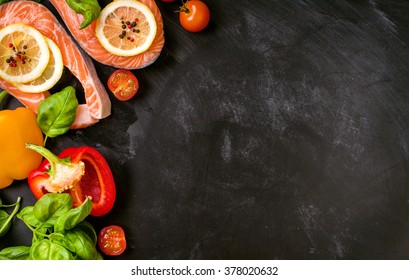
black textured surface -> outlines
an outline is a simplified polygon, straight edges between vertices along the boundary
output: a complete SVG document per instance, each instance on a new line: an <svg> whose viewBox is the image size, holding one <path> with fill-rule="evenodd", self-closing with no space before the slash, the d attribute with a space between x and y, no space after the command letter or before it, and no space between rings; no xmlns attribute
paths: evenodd
<svg viewBox="0 0 409 280"><path fill-rule="evenodd" d="M97 230L108 224L122 225L127 233L128 249L119 259L409 259L409 253L409 51L409 1L295 1L291 0L227 1L206 0L211 12L211 23L205 31L196 34L183 31L178 21L177 4L157 2L164 18L166 43L161 56L152 66L134 72L139 79L141 96L125 103L114 100L112 115L94 126L49 140L48 146L58 153L67 146L84 144L98 148L111 164L117 183L118 195L115 207L106 217L89 219ZM30 242L31 235L17 219L10 232L0 240L1 247ZM34 204L34 199L23 180L0 192L3 201L13 201L18 194L24 197L23 205ZM103 83L114 69L96 63Z"/></svg>

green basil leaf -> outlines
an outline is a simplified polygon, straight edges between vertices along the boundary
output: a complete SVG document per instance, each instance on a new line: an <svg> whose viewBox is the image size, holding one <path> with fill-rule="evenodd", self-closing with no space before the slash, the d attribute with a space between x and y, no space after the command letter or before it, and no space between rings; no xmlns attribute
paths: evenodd
<svg viewBox="0 0 409 280"><path fill-rule="evenodd" d="M53 243L58 244L64 247L70 251L73 252L75 251L75 247L71 244L71 241L66 238L64 234L60 233L53 233L49 235L49 240Z"/></svg>
<svg viewBox="0 0 409 280"><path fill-rule="evenodd" d="M72 229L74 227L79 223L85 219L90 213L92 209L92 204L91 200L87 197L83 203L78 207L71 209L65 213L60 216L56 221L55 225L54 226L54 231L57 232L63 232L66 230Z"/></svg>
<svg viewBox="0 0 409 280"><path fill-rule="evenodd" d="M64 234L66 241L70 243L71 251L77 255L80 259L87 260L94 260L99 258L98 253L96 247L91 239L88 234L77 228L72 228L74 229L69 230Z"/></svg>
<svg viewBox="0 0 409 280"><path fill-rule="evenodd" d="M30 247L26 246L14 246L16 247L12 247L4 248L4 249L0 251L0 259L7 260L27 260L29 257L29 253Z"/></svg>
<svg viewBox="0 0 409 280"><path fill-rule="evenodd" d="M79 28L79 29L83 29L87 26L98 17L101 11L101 8L97 0L66 0L66 1L70 8L78 14L82 14L84 18L84 19Z"/></svg>
<svg viewBox="0 0 409 280"><path fill-rule="evenodd" d="M34 206L25 206L16 216L30 226L38 228L43 224L34 216L33 212Z"/></svg>
<svg viewBox="0 0 409 280"><path fill-rule="evenodd" d="M92 241L95 247L97 243L97 234L94 228L90 223L86 221L83 221L75 227L79 229L88 235Z"/></svg>
<svg viewBox="0 0 409 280"><path fill-rule="evenodd" d="M103 259L97 250L93 240L88 234L77 227L67 230L64 234L58 233L54 233L50 235L50 239L53 243L58 244L64 247L73 253L78 259L89 260L99 260Z"/></svg>
<svg viewBox="0 0 409 280"><path fill-rule="evenodd" d="M66 193L47 193L38 200L35 204L33 209L33 213L35 217L47 227L50 226L54 226L55 221L63 214L72 209L72 199L70 195Z"/></svg>
<svg viewBox="0 0 409 280"><path fill-rule="evenodd" d="M75 90L72 86L68 86L61 91L52 95L48 97L42 102L40 104L38 108L37 123L45 135L52 138L63 134L68 131L75 120L76 116L76 110L78 106L78 101L75 94Z"/></svg>
<svg viewBox="0 0 409 280"><path fill-rule="evenodd" d="M30 249L29 255L29 259L34 260L71 260L75 259L71 252L63 246L52 242L48 239L44 239L40 241L33 244Z"/></svg>

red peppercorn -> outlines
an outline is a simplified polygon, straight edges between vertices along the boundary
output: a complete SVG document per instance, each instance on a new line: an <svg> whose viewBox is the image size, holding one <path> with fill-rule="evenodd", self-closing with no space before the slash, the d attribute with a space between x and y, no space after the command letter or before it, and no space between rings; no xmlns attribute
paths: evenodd
<svg viewBox="0 0 409 280"><path fill-rule="evenodd" d="M10 42L8 46L10 47L8 48L10 48L14 47L13 46L12 42L11 44Z"/></svg>

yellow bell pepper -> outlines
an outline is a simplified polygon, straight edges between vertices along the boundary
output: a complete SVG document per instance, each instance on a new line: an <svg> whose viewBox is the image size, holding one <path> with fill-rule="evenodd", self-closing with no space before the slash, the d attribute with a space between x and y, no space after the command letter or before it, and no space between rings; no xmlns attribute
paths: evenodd
<svg viewBox="0 0 409 280"><path fill-rule="evenodd" d="M26 148L26 143L31 143L43 146L43 134L36 121L36 115L30 110L26 108L20 107L13 110L4 110L0 111L0 189L4 188L12 184L13 180L21 180L27 178L30 172L34 169L38 168L42 160L42 156L34 151Z"/></svg>

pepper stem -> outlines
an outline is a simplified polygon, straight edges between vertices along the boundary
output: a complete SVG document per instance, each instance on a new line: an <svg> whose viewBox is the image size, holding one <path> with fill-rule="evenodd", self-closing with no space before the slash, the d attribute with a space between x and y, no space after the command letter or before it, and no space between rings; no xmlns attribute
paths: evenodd
<svg viewBox="0 0 409 280"><path fill-rule="evenodd" d="M0 106L7 95L8 93L8 92L4 90L0 91Z"/></svg>
<svg viewBox="0 0 409 280"><path fill-rule="evenodd" d="M37 152L38 153L48 160L50 164L50 168L48 172L52 174L55 172L57 163L58 164L69 165L71 165L69 158L64 158L62 159L58 157L45 147L29 143L26 143L26 148L30 149Z"/></svg>

